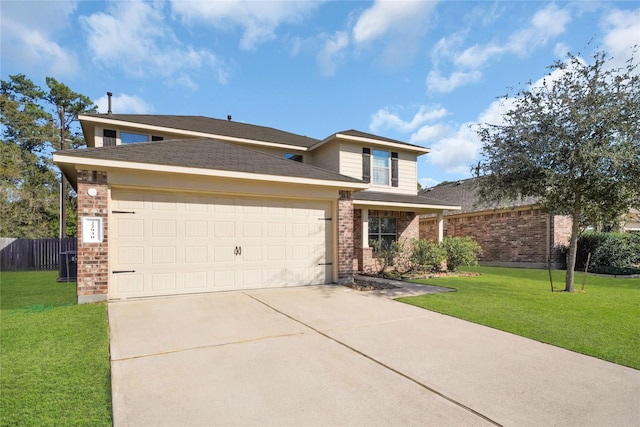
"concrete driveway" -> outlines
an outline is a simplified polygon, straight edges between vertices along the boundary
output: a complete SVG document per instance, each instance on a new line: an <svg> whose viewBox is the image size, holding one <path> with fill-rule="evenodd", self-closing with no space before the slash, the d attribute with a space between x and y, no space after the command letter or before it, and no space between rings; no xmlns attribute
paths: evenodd
<svg viewBox="0 0 640 427"><path fill-rule="evenodd" d="M257 425L290 426L387 426L391 425L448 426L500 425L511 426L640 426L640 371L621 366L390 300L384 296L329 285L321 286L208 294L110 303L113 411L115 426Z"/></svg>

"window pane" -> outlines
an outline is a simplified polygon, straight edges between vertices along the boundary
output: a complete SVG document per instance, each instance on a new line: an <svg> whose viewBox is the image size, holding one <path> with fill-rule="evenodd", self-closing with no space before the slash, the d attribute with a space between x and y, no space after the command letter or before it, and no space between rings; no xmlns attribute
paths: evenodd
<svg viewBox="0 0 640 427"><path fill-rule="evenodd" d="M388 234L394 234L395 236L396 230L396 222L395 218L381 218L380 231L381 233Z"/></svg>
<svg viewBox="0 0 640 427"><path fill-rule="evenodd" d="M303 162L303 156L300 154L285 153L284 156L285 159L292 160L298 162Z"/></svg>
<svg viewBox="0 0 640 427"><path fill-rule="evenodd" d="M147 135L139 134L135 133L121 132L120 136L121 136L122 145L123 144L127 144L134 143L147 142L149 139Z"/></svg>
<svg viewBox="0 0 640 427"><path fill-rule="evenodd" d="M381 150L373 150L373 183L377 185L389 185L389 162L390 164L389 152Z"/></svg>
<svg viewBox="0 0 640 427"><path fill-rule="evenodd" d="M389 173L388 169L384 169L376 168L374 166L373 173L373 183L377 185L389 185Z"/></svg>
<svg viewBox="0 0 640 427"><path fill-rule="evenodd" d="M371 236L373 234L378 234L379 232L379 218L375 217L369 217L368 226L369 235ZM378 237L373 237L376 238Z"/></svg>
<svg viewBox="0 0 640 427"><path fill-rule="evenodd" d="M388 168L389 166L389 152L381 150L373 150L373 161L374 167L379 167Z"/></svg>

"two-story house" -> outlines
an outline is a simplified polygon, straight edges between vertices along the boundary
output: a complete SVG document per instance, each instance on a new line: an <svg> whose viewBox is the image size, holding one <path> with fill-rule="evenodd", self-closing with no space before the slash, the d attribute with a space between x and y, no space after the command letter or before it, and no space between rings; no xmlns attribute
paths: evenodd
<svg viewBox="0 0 640 427"><path fill-rule="evenodd" d="M371 242L376 239L419 238L419 214L438 213L442 237L442 212L459 207L417 193L417 158L429 149L354 130L339 132L321 140L260 126L199 116L125 115L107 113L79 116L88 148L54 153L54 160L78 194L78 302L240 289L351 282L355 271L363 271L373 264Z"/></svg>

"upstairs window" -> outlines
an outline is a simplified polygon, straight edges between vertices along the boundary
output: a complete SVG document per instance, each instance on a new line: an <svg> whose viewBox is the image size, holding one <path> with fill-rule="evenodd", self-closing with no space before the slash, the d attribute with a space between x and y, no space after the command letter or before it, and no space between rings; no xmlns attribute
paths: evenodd
<svg viewBox="0 0 640 427"><path fill-rule="evenodd" d="M372 183L375 185L389 186L390 182L390 154L388 151L378 150L373 150L372 179Z"/></svg>
<svg viewBox="0 0 640 427"><path fill-rule="evenodd" d="M149 139L148 135L142 134L133 133L125 132L120 132L120 136L122 144L127 144L144 142L148 142L150 140Z"/></svg>
<svg viewBox="0 0 640 427"><path fill-rule="evenodd" d="M372 150L364 146L362 153L362 169L363 171L362 180L366 182L370 182L378 186L386 186L399 187L398 172L398 152L390 152L383 150Z"/></svg>
<svg viewBox="0 0 640 427"><path fill-rule="evenodd" d="M103 129L103 145L104 147L111 146L115 146L116 144L116 139L117 135L115 130L105 129Z"/></svg>
<svg viewBox="0 0 640 427"><path fill-rule="evenodd" d="M303 163L303 155L299 154L285 153L284 156L285 159L294 161L298 162Z"/></svg>

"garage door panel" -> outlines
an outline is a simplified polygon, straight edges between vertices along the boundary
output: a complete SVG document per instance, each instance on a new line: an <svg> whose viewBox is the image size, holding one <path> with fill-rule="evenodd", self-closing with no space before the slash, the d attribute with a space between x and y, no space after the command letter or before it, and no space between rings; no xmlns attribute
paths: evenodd
<svg viewBox="0 0 640 427"><path fill-rule="evenodd" d="M189 246L184 248L184 259L186 264L206 264L208 261L208 255L209 251L207 246Z"/></svg>
<svg viewBox="0 0 640 427"><path fill-rule="evenodd" d="M120 270L126 273L111 275L110 297L114 298L228 290L315 284L330 282L332 268L320 264L331 263L331 222L324 219L331 217L331 204L327 202L248 199L188 194L123 191L116 189L112 191L111 209L125 213L113 213L110 218L111 270Z"/></svg>
<svg viewBox="0 0 640 427"><path fill-rule="evenodd" d="M118 295L127 296L141 296L144 292L144 279L145 279L143 274L113 274L113 280L109 287L113 284Z"/></svg>
<svg viewBox="0 0 640 427"><path fill-rule="evenodd" d="M206 291L209 286L208 279L208 271L189 271L184 273L185 285L185 289L190 290L195 290Z"/></svg>
<svg viewBox="0 0 640 427"><path fill-rule="evenodd" d="M133 265L144 264L144 246L131 246L129 247L119 247L116 252L117 256L116 262L119 264L127 263Z"/></svg>
<svg viewBox="0 0 640 427"><path fill-rule="evenodd" d="M152 222L152 233L151 237L177 237L177 221L173 219L161 219L163 220L154 219Z"/></svg>
<svg viewBox="0 0 640 427"><path fill-rule="evenodd" d="M260 222L244 222L242 229L242 237L249 238L263 238L263 224Z"/></svg>
<svg viewBox="0 0 640 427"><path fill-rule="evenodd" d="M151 291L155 293L159 292L166 293L171 293L169 291L173 291L177 290L176 283L176 273L163 273L151 273Z"/></svg>
<svg viewBox="0 0 640 427"><path fill-rule="evenodd" d="M234 221L214 221L214 233L213 237L217 238L234 237L237 235L235 229L236 225Z"/></svg>
<svg viewBox="0 0 640 427"><path fill-rule="evenodd" d="M158 247L152 247L152 263L165 265L170 264L176 264L176 247L167 246L167 247L160 246Z"/></svg>
<svg viewBox="0 0 640 427"><path fill-rule="evenodd" d="M235 247L231 246L217 246L213 248L213 262L218 263L234 263L236 260Z"/></svg>

